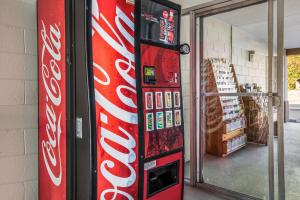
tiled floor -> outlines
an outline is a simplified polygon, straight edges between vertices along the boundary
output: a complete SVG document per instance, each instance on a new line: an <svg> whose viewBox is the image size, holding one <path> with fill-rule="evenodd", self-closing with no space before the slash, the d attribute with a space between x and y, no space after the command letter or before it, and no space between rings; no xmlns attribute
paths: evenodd
<svg viewBox="0 0 300 200"><path fill-rule="evenodd" d="M238 151L226 158L221 158L209 155L206 155L204 163L204 176L205 182L234 191L246 194L252 196L264 199L268 199L268 147L254 144L248 144L247 147ZM285 126L285 161L286 183L286 200L300 200L300 190L299 192L300 184L300 123L287 123ZM198 191L191 190L186 192L196 195ZM186 170L185 174L189 173L189 167L186 166ZM187 199L192 198L192 196L187 196ZM275 164L275 168L277 168L277 164ZM209 198L214 199L214 196ZM208 195L204 193L203 196ZM274 152L277 152L276 148ZM275 146L277 148L276 143Z"/></svg>
<svg viewBox="0 0 300 200"><path fill-rule="evenodd" d="M184 193L184 200L224 200L224 198L219 197L216 195L199 189L190 187L191 186L185 186Z"/></svg>

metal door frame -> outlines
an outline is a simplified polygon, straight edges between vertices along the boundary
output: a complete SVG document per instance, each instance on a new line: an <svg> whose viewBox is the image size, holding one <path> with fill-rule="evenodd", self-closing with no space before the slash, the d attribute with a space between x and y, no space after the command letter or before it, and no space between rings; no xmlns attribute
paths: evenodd
<svg viewBox="0 0 300 200"><path fill-rule="evenodd" d="M284 0L277 0L277 56L277 91L279 95L279 100L280 104L278 107L278 156L278 192L279 200L285 200L285 174L284 169L285 171L284 164L284 86L285 88L284 81L284 63L285 59L284 40Z"/></svg>
<svg viewBox="0 0 300 200"><path fill-rule="evenodd" d="M278 182L279 200L285 200L285 189L284 166L284 130L283 126L284 122L284 87L283 82L284 62L284 0L277 0L277 53L278 57L277 68L277 77L278 91L274 94L272 86L273 64L274 18L274 0L215 0L210 2L188 8L182 10L182 15L190 15L190 42L191 46L190 67L191 72L190 78L191 82L190 87L191 98L190 102L191 110L190 116L191 122L190 135L191 145L190 150L191 154L190 163L190 185L203 188L215 193L219 193L228 196L239 199L258 199L253 197L208 184L204 183L203 176L203 160L204 150L200 146L200 152L197 152L197 123L201 123L201 119L197 122L196 113L197 94L196 87L197 56L196 53L196 22L198 17L200 17L200 25L203 17L233 10L262 3L268 3L268 86L268 92L262 95L268 97L268 102L273 102L268 104L269 118L269 145L268 158L269 180L269 199L273 200L275 195L274 146L274 134L273 111L273 106L274 98L277 97L279 101L278 110ZM234 93L228 95L239 96L246 96L242 93ZM200 176L197 176L197 168L198 164L200 169ZM200 49L200 60L203 52L203 45ZM201 140L200 144L202 144L204 135L201 132ZM200 160L197 164L197 155L200 155ZM253 94L245 94L249 96L253 96ZM212 95L216 95L220 96L220 94L209 94ZM200 28L200 33L201 35L202 28Z"/></svg>

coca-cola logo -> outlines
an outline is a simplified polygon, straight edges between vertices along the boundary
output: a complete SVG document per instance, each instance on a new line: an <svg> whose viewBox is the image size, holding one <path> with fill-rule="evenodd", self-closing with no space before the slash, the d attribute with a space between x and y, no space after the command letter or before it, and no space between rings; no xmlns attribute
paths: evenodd
<svg viewBox="0 0 300 200"><path fill-rule="evenodd" d="M101 74L101 76L95 75L94 79L96 84L100 86L111 86L113 81L116 86L110 88L111 92L117 95L118 99L112 99L109 95L105 95L101 89L102 87L95 87L95 100L104 112L99 113L101 122L97 135L100 134L100 139L99 143L104 152L109 155L108 159L100 160L98 165L100 172L105 179L111 184L111 188L104 188L99 195L101 200L108 199L108 195L114 199L120 199L116 196L120 195L130 200L135 198L127 191L131 186L136 183L137 175L136 169L133 165L137 159L135 149L137 145L134 136L133 128L131 131L128 127L138 124L137 108L136 101L136 80L133 72L135 72L135 56L133 51L134 43L134 26L133 17L128 16L117 4L115 8L115 20L109 21L103 13L99 9L97 0L93 0L93 17L92 21L93 31L93 36L100 36L112 49L112 53L117 55L114 61L115 66L102 66L94 60L94 68L95 74ZM112 67L123 80L115 81L115 77L111 77L111 69ZM118 125L118 132L110 130L110 126L111 120L118 120L118 122L114 122L114 126ZM120 170L114 170L114 168L122 168L130 174L126 177L120 175ZM111 144L117 144L123 148L118 148ZM129 110L125 110L124 107L129 107ZM129 44L125 46L125 40Z"/></svg>
<svg viewBox="0 0 300 200"><path fill-rule="evenodd" d="M61 33L59 28L57 24L49 25L49 28L42 20L41 36L42 40L41 53L41 77L44 88L45 94L45 105L40 105L45 107L46 124L44 130L42 130L42 134L46 134L46 139L41 140L42 146L42 153L44 161L48 174L52 181L54 185L59 186L62 181L62 168L60 147L61 135L62 134L61 123L62 112L59 108L62 102L62 95L60 86L60 82L62 78L62 76L59 65L62 58L60 53L61 47Z"/></svg>

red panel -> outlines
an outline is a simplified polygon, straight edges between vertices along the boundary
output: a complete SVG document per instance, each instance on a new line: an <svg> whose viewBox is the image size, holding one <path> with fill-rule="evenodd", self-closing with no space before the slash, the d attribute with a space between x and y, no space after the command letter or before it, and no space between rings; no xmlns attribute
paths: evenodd
<svg viewBox="0 0 300 200"><path fill-rule="evenodd" d="M156 160L156 167L158 168L164 166L168 164L176 161L180 161L179 168L179 183L155 195L148 198L147 197L147 181L148 183L147 176L147 172L145 169L144 174L144 199L155 200L169 200L167 199L174 200L181 200L182 195L183 179L183 159L182 161L183 156L182 152L178 152L180 153L173 154L169 156L164 157Z"/></svg>
<svg viewBox="0 0 300 200"><path fill-rule="evenodd" d="M134 43L134 20L133 16L134 10L134 6L125 0L95 0L93 3L93 16L92 20L93 30L93 36L92 40L93 44L94 80L95 88L96 115L97 135L97 184L98 190L97 199L138 199L138 118L135 70Z"/></svg>
<svg viewBox="0 0 300 200"><path fill-rule="evenodd" d="M179 107L175 107L174 102L175 102L173 96L174 92L181 94L180 88L143 88L143 98L145 107L144 111L145 133L145 154L146 158L154 156L174 150L183 147L183 122L181 110L182 106L181 101ZM154 117L153 123L154 125L153 130L147 131L147 122L146 115L153 113L153 119ZM146 94L150 92L153 96L153 109L147 109ZM166 101L164 97L166 92L171 92L172 108L166 108ZM163 128L158 130L157 126L158 120L156 114L163 111ZM157 108L157 102L156 93L163 93L162 109ZM167 112L171 112L172 118L172 125L168 127L166 121ZM176 125L175 120L175 113L180 111L180 117L179 115L181 121L180 125Z"/></svg>
<svg viewBox="0 0 300 200"><path fill-rule="evenodd" d="M64 0L38 0L38 50L39 58L38 63L39 69L39 200L66 200L66 70L65 47L65 5Z"/></svg>
<svg viewBox="0 0 300 200"><path fill-rule="evenodd" d="M142 86L145 87L180 87L180 83L181 77L180 78L179 52L177 51L172 50L149 45L142 44L141 47L141 59L142 73L143 73L143 67L146 66L151 66L155 67L155 72L156 78L157 80L155 85L148 85L144 84L144 79L143 74L142 75Z"/></svg>

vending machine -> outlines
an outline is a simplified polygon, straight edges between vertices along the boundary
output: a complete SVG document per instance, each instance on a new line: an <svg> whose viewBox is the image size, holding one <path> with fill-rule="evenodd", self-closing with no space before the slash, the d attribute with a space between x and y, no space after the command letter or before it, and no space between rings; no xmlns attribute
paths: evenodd
<svg viewBox="0 0 300 200"><path fill-rule="evenodd" d="M181 199L183 186L183 139L184 133L183 120L180 60L179 44L180 10L180 6L166 1L156 1L142 0L136 4L137 15L136 25L137 23L136 36L137 43L136 48L136 66L137 76L140 75L140 80L138 80L138 90L140 94L138 98L142 97L140 108L139 116L143 116L142 120L144 125L140 134L143 148L142 159L144 185L143 196L144 199Z"/></svg>
<svg viewBox="0 0 300 200"><path fill-rule="evenodd" d="M108 200L113 199L148 200L182 199L183 191L184 134L182 92L180 61L180 6L171 2L162 0L57 0L38 0L38 43L39 87L39 200Z"/></svg>

